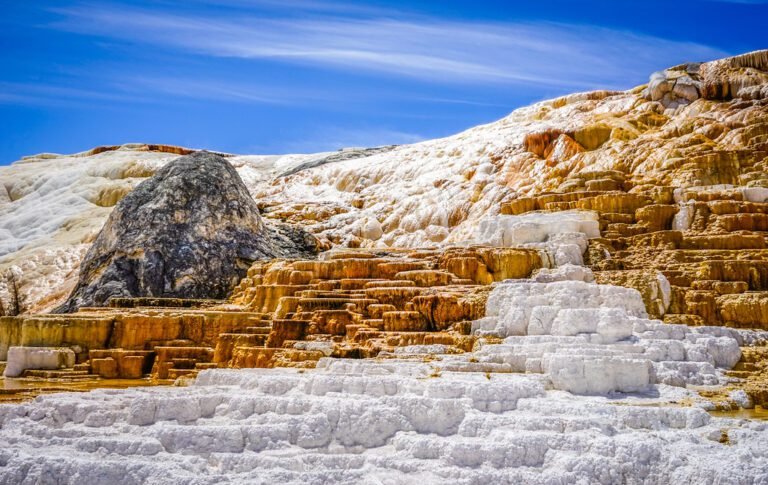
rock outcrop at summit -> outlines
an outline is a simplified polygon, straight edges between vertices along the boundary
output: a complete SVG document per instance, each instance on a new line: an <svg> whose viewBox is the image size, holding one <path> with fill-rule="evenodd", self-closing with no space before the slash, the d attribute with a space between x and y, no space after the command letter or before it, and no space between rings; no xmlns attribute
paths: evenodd
<svg viewBox="0 0 768 485"><path fill-rule="evenodd" d="M661 103L667 108L674 108L692 103L701 98L709 100L730 100L734 98L742 98L748 100L768 99L768 51L763 50L705 63L689 63L667 69L653 74L645 94L646 99Z"/></svg>
<svg viewBox="0 0 768 485"><path fill-rule="evenodd" d="M306 257L317 252L317 239L300 229L280 224L266 224L260 216L258 208L235 169L221 156L207 152L198 152L177 159L158 171L156 175L140 184L128 195L118 203L87 254L81 268L77 286L66 303L58 308L57 312L72 312L83 306L104 306L112 297L133 297L224 298L245 274L254 260L282 257Z"/></svg>

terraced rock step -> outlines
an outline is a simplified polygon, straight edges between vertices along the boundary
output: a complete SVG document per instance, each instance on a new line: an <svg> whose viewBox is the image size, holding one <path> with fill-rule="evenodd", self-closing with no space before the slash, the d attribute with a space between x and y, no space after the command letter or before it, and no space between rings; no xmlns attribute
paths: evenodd
<svg viewBox="0 0 768 485"><path fill-rule="evenodd" d="M742 359L727 375L734 378L734 382L722 389L715 390L705 395L711 399L722 409L731 410L745 407L749 409L753 407L768 410L768 345L758 347L748 347L742 348Z"/></svg>
<svg viewBox="0 0 768 485"><path fill-rule="evenodd" d="M441 344L456 353L470 351L475 338L467 335L470 320L483 315L488 282L514 275L526 277L543 263L538 250L475 247L417 251L330 251L320 261L273 261L254 264L228 304L211 300L190 300L159 298L115 298L106 308L82 308L72 315L41 315L0 319L0 333L8 347L45 347L64 346L73 350L79 370L98 377L135 379L147 375L160 380L194 376L199 370L211 367L312 367L324 356L356 358L373 357L383 351L392 353L398 346ZM57 364L49 370L59 372Z"/></svg>
<svg viewBox="0 0 768 485"><path fill-rule="evenodd" d="M587 174L575 174L567 179L575 182L561 187L562 191L516 199L502 205L501 214L532 218L541 210L553 217L560 211L589 210L597 214L600 236L590 239L584 261L594 272L598 282L632 287L641 291L650 314L667 322L694 325L722 325L740 328L768 328L768 226L762 223L768 210L768 189L761 187L745 187L726 182L722 185L681 188L670 186L642 186L625 179L623 175L611 172L606 174L622 181L609 191L595 190L577 182L587 180ZM752 154L748 158L752 164L757 160Z"/></svg>
<svg viewBox="0 0 768 485"><path fill-rule="evenodd" d="M635 478L654 483L663 481L757 483L768 480L768 454L762 445L765 425L752 421L714 418L700 408L671 405L669 401L683 398L666 387L650 406L647 398L629 397L613 402L601 397L580 397L549 390L542 376L438 371L430 364L410 361L325 361L314 371L300 373L295 370L205 370L191 388L145 388L40 397L36 402L0 410L0 432L3 476L11 481L63 474L75 475L88 482L152 482L169 476L198 483L216 483L223 480L292 483L329 481L351 483L377 476L406 482L416 477L427 483L468 481L541 483L562 482L616 483ZM39 440L55 438L57 447L38 447ZM734 454L750 459L733 461ZM131 467L119 465L129 458Z"/></svg>
<svg viewBox="0 0 768 485"><path fill-rule="evenodd" d="M113 308L128 308L147 307L170 308L207 308L212 307L226 303L226 300L204 299L161 298L139 297L141 298L111 298L108 305Z"/></svg>
<svg viewBox="0 0 768 485"><path fill-rule="evenodd" d="M233 295L233 304L275 315L265 350L251 344L236 346L220 355L232 355L232 362L221 362L227 366L237 366L244 362L261 366L311 366L320 357L327 355L339 357L374 357L383 351L392 352L397 346L442 342L458 353L471 349L474 339L461 333L461 323L470 321L483 313L488 283L515 275L526 277L543 264L541 256L536 250L524 249L472 247L413 251L347 250L324 253L319 261L277 261L254 264Z"/></svg>
<svg viewBox="0 0 768 485"><path fill-rule="evenodd" d="M566 265L553 270L544 268L553 249L569 246L546 246L535 248L499 248L475 247L412 251L350 250L326 252L318 261L273 261L254 264L228 304L197 309L199 302L173 301L175 307L141 306L145 303L160 304L166 300L119 301L107 309L84 309L70 316L41 316L2 320L8 335L26 345L69 345L78 350L76 361L80 371L105 378L140 378L148 374L157 379L193 377L202 369L217 367L314 367L322 357L351 358L434 354L459 355L473 351L489 337L510 337L527 333L535 335L514 346L498 346L498 352L509 352L524 360L512 365L483 352L478 354L491 370L505 367L516 372L547 372L577 364L586 372L589 366L619 366L625 381L612 381L613 377L599 377L610 390L638 390L656 381L676 385L721 383L714 367L732 368L741 355L729 347L725 355L701 359L670 340L669 330L649 323L644 325L665 341L658 349L629 342L618 349L600 347L612 342L634 339L632 319L676 308L677 287L665 285L667 280L659 274L642 270L597 270L596 281L639 288L642 300L632 293L618 294L615 287L590 284L592 274L588 268ZM490 286L484 283L490 278L504 279L511 274L532 275L537 284L558 294L561 280L581 280L587 285L582 296L568 296L561 310L550 305L535 309L537 326L530 328L520 319L511 328L493 312L516 303L517 293L504 293L515 286L501 285L486 309ZM760 292L739 293L749 283L742 281L697 280L688 291L706 305L707 294L718 293L723 313L745 310L743 304L733 311L729 298L754 298L755 320L762 318ZM596 384L571 376L559 383L560 388L580 392L597 392ZM572 322L553 324L567 308ZM627 310L622 316L604 314L617 306ZM742 336L726 344L736 348L744 343ZM693 338L687 329L673 339ZM643 362L637 354L655 352ZM598 288L605 296L590 300ZM670 322L678 321L673 313L665 318ZM606 239L591 239L590 246ZM585 339L583 332L598 332Z"/></svg>

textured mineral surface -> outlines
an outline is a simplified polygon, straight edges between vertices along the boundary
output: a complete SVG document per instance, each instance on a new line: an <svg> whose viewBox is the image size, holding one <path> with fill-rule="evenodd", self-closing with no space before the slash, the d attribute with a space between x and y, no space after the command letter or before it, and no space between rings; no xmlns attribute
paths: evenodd
<svg viewBox="0 0 768 485"><path fill-rule="evenodd" d="M8 482L34 482L56 477L73 477L91 483L183 482L187 483L256 482L304 483L409 482L415 478L427 482L479 483L625 482L764 483L768 478L768 456L764 445L768 424L758 421L712 417L691 386L717 384L742 355L739 346L753 344L768 336L759 332L673 325L647 319L642 298L636 290L571 280L549 283L519 280L497 285L489 295L487 315L473 324L485 334L506 337L501 341L476 340L473 352L450 351L450 343L415 343L373 360L328 359L334 340L308 340L302 351L318 353L317 369L203 370L191 387L140 388L42 396L33 403L0 407L0 436L4 442L0 472ZM284 329L282 339L302 336ZM255 351L254 342L247 342L240 350Z"/></svg>
<svg viewBox="0 0 768 485"><path fill-rule="evenodd" d="M6 374L4 394L35 401L0 407L0 482L17 483L522 483L768 483L768 421L768 396L768 50L715 61L677 66L652 75L649 84L624 92L580 93L520 109L501 120L448 138L413 145L310 155L233 156L155 145L103 147L72 156L38 155L0 170L0 234L0 269L14 268L31 311L27 314L0 318L0 358ZM117 381L177 385L50 394L50 389L30 390L35 380L78 391ZM67 314L40 314L62 303L77 282Z"/></svg>
<svg viewBox="0 0 768 485"><path fill-rule="evenodd" d="M576 94L518 109L503 119L448 138L377 150L348 150L338 153L274 156L227 156L267 218L298 223L323 240L344 246L415 247L455 243L472 239L479 222L502 213L517 214L533 210L558 210L569 207L600 211L604 234L653 249L683 249L686 253L661 254L668 266L702 258L695 251L710 250L716 261L699 279L716 279L717 266L736 259L760 261L766 214L762 207L767 192L766 144L768 113L764 79L768 70L767 50L707 63L675 67L653 75L649 84L624 92L601 91ZM143 179L190 150L159 145L130 145L100 148L69 156L46 154L29 157L0 170L0 183L8 197L0 197L0 269L16 266L22 271L22 288L34 310L49 310L62 302L77 282L79 265L114 205ZM645 235L663 228L680 234ZM636 268L654 258L631 262ZM731 251L749 250L737 259ZM617 240L611 247L623 251Z"/></svg>

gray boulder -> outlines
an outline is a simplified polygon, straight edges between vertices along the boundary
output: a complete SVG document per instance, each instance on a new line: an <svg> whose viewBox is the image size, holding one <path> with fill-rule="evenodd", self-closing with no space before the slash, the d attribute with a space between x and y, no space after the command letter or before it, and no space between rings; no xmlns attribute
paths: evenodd
<svg viewBox="0 0 768 485"><path fill-rule="evenodd" d="M82 263L78 283L67 302L55 312L72 312L83 306L105 306L111 297L225 298L245 274L252 262L261 259L310 257L317 253L318 244L315 238L300 228L283 224L267 224L259 214L257 206L236 171L223 157L207 152L198 152L177 159L140 184L117 204Z"/></svg>

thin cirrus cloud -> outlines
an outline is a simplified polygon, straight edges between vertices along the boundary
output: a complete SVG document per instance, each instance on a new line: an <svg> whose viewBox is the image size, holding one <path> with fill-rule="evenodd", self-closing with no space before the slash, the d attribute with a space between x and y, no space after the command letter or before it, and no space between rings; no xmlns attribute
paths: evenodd
<svg viewBox="0 0 768 485"><path fill-rule="evenodd" d="M316 102L322 100L316 93L310 90L282 89L272 86L256 86L251 83L237 83L198 78L193 80L171 77L144 76L123 78L115 87L127 91L149 92L160 95L181 98L228 101L243 103L287 105L309 102Z"/></svg>
<svg viewBox="0 0 768 485"><path fill-rule="evenodd" d="M334 126L323 126L303 136L300 140L290 141L285 144L285 149L290 152L303 153L309 153L317 151L332 151L342 147L371 147L392 144L408 144L422 141L426 138L420 134L369 126L354 128Z"/></svg>
<svg viewBox="0 0 768 485"><path fill-rule="evenodd" d="M140 97L130 95L98 90L73 88L56 84L52 82L46 83L22 83L0 82L0 103L5 103L50 106L74 105L100 101L109 102L136 102L145 101Z"/></svg>
<svg viewBox="0 0 768 485"><path fill-rule="evenodd" d="M371 73L442 84L525 84L557 89L629 88L644 81L653 70L685 61L707 60L728 55L721 50L696 43L678 41L607 28L569 24L520 22L494 23L452 21L433 17L409 16L393 12L388 16L353 18L335 13L291 17L277 9L270 16L178 14L169 11L145 10L121 6L104 7L94 4L55 10L64 17L51 26L57 29L151 45L198 55L296 64L359 73Z"/></svg>

